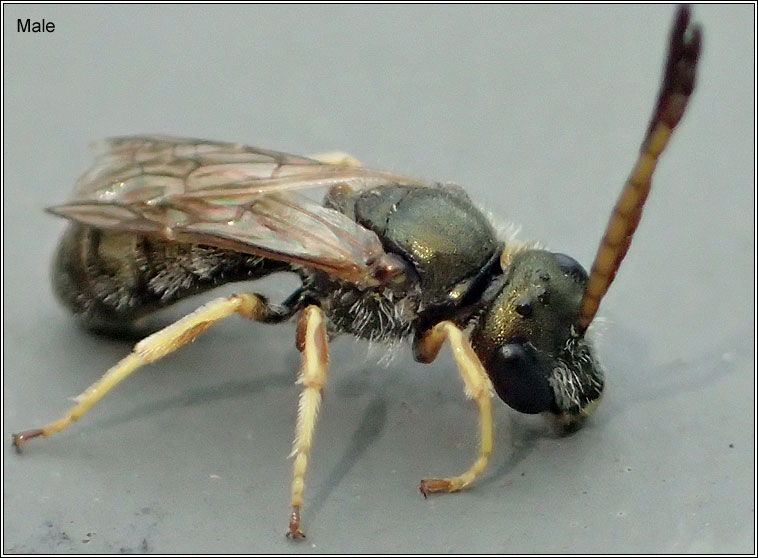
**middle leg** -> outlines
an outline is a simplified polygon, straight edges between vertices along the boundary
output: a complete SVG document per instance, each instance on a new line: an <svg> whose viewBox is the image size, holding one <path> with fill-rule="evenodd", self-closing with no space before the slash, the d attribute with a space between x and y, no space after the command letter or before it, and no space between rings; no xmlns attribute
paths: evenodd
<svg viewBox="0 0 758 558"><path fill-rule="evenodd" d="M305 534L300 528L300 512L303 503L304 483L317 415L322 399L322 392L328 372L328 348L324 314L320 308L312 305L304 309L298 322L297 333L297 346L303 357L302 367L297 383L304 386L299 401L295 440L291 457L294 457L293 476L291 491L291 512L287 537L293 539L305 538Z"/></svg>

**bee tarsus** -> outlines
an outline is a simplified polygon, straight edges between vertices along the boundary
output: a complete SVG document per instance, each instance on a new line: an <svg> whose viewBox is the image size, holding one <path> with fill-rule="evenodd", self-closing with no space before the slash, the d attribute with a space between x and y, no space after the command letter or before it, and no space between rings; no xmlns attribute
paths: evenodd
<svg viewBox="0 0 758 558"><path fill-rule="evenodd" d="M286 537L291 540L295 541L304 539L306 536L304 532L300 528L300 507L293 507L292 511L290 515L289 529L286 534Z"/></svg>
<svg viewBox="0 0 758 558"><path fill-rule="evenodd" d="M25 443L34 438L42 436L46 436L44 429L32 429L12 434L12 443L17 453L21 453L21 449Z"/></svg>

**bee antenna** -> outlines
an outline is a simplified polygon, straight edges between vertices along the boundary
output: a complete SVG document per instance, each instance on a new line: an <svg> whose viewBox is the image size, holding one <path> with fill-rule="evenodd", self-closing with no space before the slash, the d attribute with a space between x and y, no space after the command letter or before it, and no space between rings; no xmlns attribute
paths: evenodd
<svg viewBox="0 0 758 558"><path fill-rule="evenodd" d="M623 188L610 218L593 264L581 304L577 329L581 334L586 330L596 315L600 302L607 292L626 254L641 217L642 210L650 190L652 176L659 158L676 126L683 115L695 85L697 64L701 49L702 37L701 29L697 24L690 25L690 8L685 5L678 9L671 31L668 56L656 107L654 111L636 163Z"/></svg>

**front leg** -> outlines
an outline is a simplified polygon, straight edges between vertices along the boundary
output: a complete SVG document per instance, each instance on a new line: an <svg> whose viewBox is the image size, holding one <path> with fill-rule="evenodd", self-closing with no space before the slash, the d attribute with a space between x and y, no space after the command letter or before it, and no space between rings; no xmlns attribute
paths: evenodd
<svg viewBox="0 0 758 558"><path fill-rule="evenodd" d="M414 347L415 356L418 361L428 363L433 361L438 354L445 339L449 340L464 383L464 390L467 397L476 401L479 413L480 441L478 457L470 468L461 475L445 478L426 479L421 481L420 490L425 498L432 492L455 492L467 486L477 478L485 469L492 451L493 431L493 423L491 403L492 386L484 368L462 331L453 322L445 321L439 323L415 340Z"/></svg>

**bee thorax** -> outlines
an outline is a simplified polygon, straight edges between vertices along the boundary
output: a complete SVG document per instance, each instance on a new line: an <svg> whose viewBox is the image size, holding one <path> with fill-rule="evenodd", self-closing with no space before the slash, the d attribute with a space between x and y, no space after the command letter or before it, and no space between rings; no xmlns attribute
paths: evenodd
<svg viewBox="0 0 758 558"><path fill-rule="evenodd" d="M353 334L357 337L378 342L389 342L403 339L412 333L419 306L419 296L416 292L400 295L387 288L362 290L345 283L329 281L331 284L329 288L319 288L318 292L327 294L320 301L334 332ZM322 277L318 279L319 283L327 279Z"/></svg>

